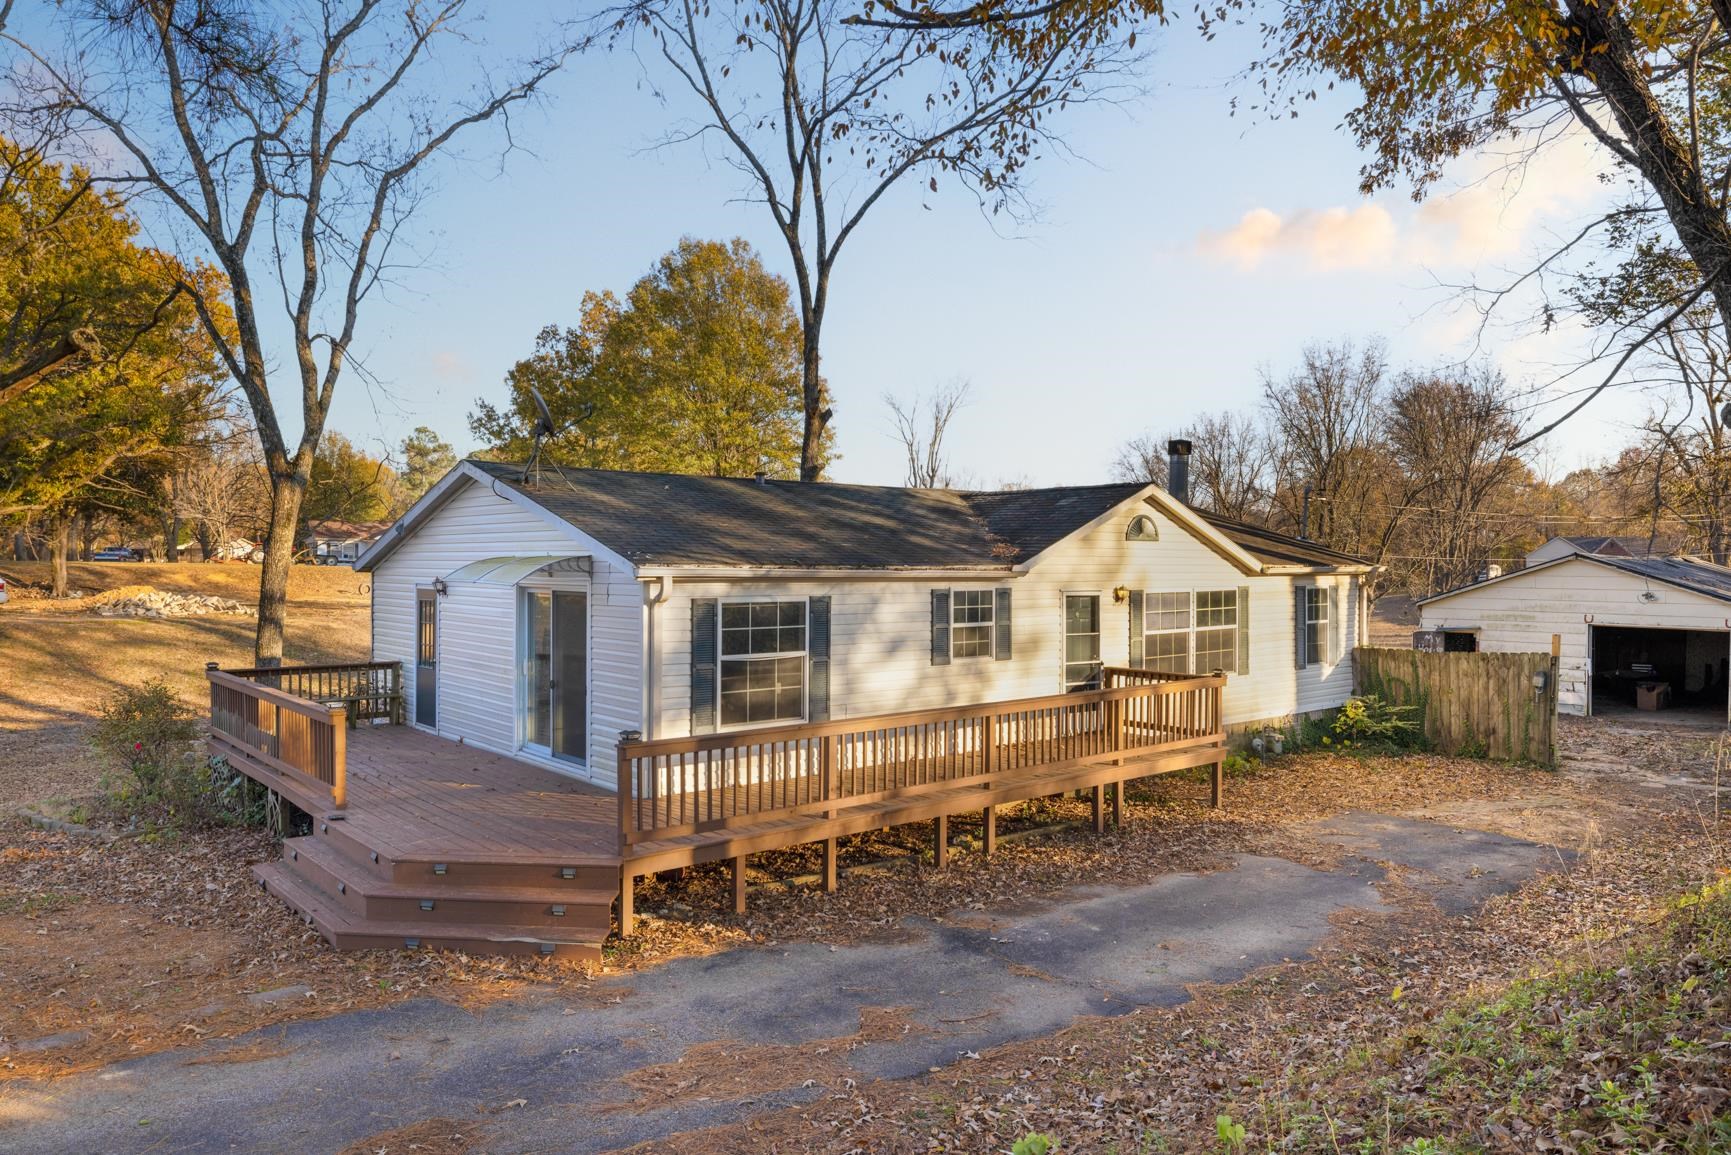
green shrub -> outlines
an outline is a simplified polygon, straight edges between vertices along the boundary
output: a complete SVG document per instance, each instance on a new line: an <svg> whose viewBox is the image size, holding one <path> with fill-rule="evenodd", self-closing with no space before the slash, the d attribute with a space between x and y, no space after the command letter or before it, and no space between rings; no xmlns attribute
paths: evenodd
<svg viewBox="0 0 1731 1155"><path fill-rule="evenodd" d="M1420 725L1414 718L1416 707L1394 705L1374 693L1349 698L1335 716L1331 729L1333 739L1344 746L1359 743L1392 746L1411 746L1420 738Z"/></svg>
<svg viewBox="0 0 1731 1155"><path fill-rule="evenodd" d="M220 759L205 759L199 748L199 731L194 714L162 679L152 679L132 688L123 689L104 703L92 736L92 744L121 763L127 772L126 780L105 783L105 803L110 817L148 828L209 825L262 820L264 809L260 790Z"/></svg>

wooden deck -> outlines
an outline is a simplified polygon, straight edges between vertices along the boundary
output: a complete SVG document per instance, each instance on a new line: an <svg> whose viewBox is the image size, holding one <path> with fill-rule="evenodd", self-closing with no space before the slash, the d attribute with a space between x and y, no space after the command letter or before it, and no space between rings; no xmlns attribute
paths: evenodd
<svg viewBox="0 0 1731 1155"><path fill-rule="evenodd" d="M534 765L397 725L361 725L347 734L347 805L337 812L322 792L278 775L270 785L313 818L313 834L285 840L283 860L254 868L262 886L302 914L335 945L344 948L439 946L479 953L534 953L595 958L610 929L619 888L617 806L611 794Z"/></svg>
<svg viewBox="0 0 1731 1155"><path fill-rule="evenodd" d="M447 947L478 953L532 953L596 958L611 929L632 934L634 879L661 870L723 860L732 864L734 909L743 911L745 856L806 843L822 844L825 890L836 886L836 838L907 823L932 822L937 863L947 861L949 816L981 812L991 854L996 805L1072 790L1091 791L1096 829L1120 817L1125 780L1211 765L1215 803L1221 800L1223 678L1108 670L1104 689L1050 697L649 742L628 734L620 741L619 792L602 790L537 766L397 724L348 726L345 702L299 700L281 689L213 670L211 750L312 817L312 833L285 839L282 860L254 868L262 887L291 906L338 948Z"/></svg>

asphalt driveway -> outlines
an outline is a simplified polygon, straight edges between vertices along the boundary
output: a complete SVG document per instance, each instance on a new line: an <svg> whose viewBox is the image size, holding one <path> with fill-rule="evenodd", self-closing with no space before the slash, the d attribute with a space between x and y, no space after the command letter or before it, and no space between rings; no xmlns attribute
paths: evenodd
<svg viewBox="0 0 1731 1155"><path fill-rule="evenodd" d="M1451 912L1464 912L1559 861L1551 847L1471 830L1371 814L1345 814L1304 829L1348 852L1338 869L1320 870L1278 858L1239 855L1230 871L1167 875L1142 886L1080 889L1035 909L992 917L971 911L939 923L911 921L906 942L847 947L801 944L739 949L603 981L600 993L617 1001L571 1007L552 997L500 1005L476 1015L430 999L274 1028L228 1042L236 1061L212 1062L211 1051L163 1053L69 1079L11 1086L0 1109L0 1149L40 1152L320 1152L431 1117L487 1118L488 1151L600 1151L806 1101L824 1092L796 1058L758 1085L705 1094L701 1086L674 1094L644 1074L719 1047L779 1048L835 1039L824 1060L855 1079L909 1077L1002 1043L1045 1036L1081 1017L1183 1002L1189 983L1228 983L1263 965L1307 956L1329 935L1331 917L1348 909L1385 909L1376 887L1385 861L1407 868L1406 880Z"/></svg>

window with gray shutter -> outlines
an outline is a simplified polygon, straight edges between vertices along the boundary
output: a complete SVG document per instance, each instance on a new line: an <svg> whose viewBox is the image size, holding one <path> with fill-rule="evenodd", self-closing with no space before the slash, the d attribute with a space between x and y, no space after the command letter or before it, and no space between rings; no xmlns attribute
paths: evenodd
<svg viewBox="0 0 1731 1155"><path fill-rule="evenodd" d="M931 590L931 633L930 660L932 665L946 665L950 663L950 632L951 626L950 591L946 588Z"/></svg>
<svg viewBox="0 0 1731 1155"><path fill-rule="evenodd" d="M1307 634L1308 630L1308 587L1294 586L1292 628L1295 647L1295 666L1301 670L1308 666Z"/></svg>
<svg viewBox="0 0 1731 1155"><path fill-rule="evenodd" d="M807 640L809 668L808 691L808 720L813 721L826 721L829 717L830 677L830 642L831 600L829 596L813 596L809 600Z"/></svg>
<svg viewBox="0 0 1731 1155"><path fill-rule="evenodd" d="M1000 661L1009 660L1012 656L1011 602L1012 592L1009 588L999 588L996 592L996 642L995 659Z"/></svg>
<svg viewBox="0 0 1731 1155"><path fill-rule="evenodd" d="M1341 660L1343 641L1343 622L1340 611L1339 587L1331 584L1327 589L1328 610L1327 627L1327 660L1329 664L1336 664Z"/></svg>
<svg viewBox="0 0 1731 1155"><path fill-rule="evenodd" d="M691 669L690 680L690 712L691 732L695 734L715 732L716 726L717 690L717 598L694 598L691 603L692 629L690 652Z"/></svg>

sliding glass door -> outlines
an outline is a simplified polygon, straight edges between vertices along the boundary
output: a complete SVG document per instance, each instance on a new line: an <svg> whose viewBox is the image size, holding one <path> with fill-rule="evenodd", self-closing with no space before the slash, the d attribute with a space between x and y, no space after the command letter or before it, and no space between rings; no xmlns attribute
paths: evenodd
<svg viewBox="0 0 1731 1155"><path fill-rule="evenodd" d="M524 745L562 759L586 762L587 667L587 594L563 591L524 591L521 612L523 634L522 695L524 706Z"/></svg>

